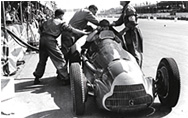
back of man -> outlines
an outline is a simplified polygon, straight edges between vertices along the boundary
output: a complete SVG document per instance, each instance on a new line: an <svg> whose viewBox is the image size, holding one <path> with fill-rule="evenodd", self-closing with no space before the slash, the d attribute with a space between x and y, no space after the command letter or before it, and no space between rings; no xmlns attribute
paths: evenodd
<svg viewBox="0 0 188 118"><path fill-rule="evenodd" d="M76 12L72 18L69 22L70 25L75 28L82 30L86 28L87 28L87 23L90 22L96 25L98 25L99 22L95 16L95 15L92 11L93 9L96 10L97 11L97 8L95 9L95 5L94 8L92 7L90 8L89 6L89 9L82 9Z"/></svg>
<svg viewBox="0 0 188 118"><path fill-rule="evenodd" d="M61 30L57 30L57 29L61 29L62 25L63 22L58 19L51 19L47 21L43 23L43 24L40 29L41 31L41 35L49 35L53 37L55 37L52 39L57 40L55 38L56 38L60 35L62 31Z"/></svg>
<svg viewBox="0 0 188 118"><path fill-rule="evenodd" d="M82 9L76 12L69 22L69 26L70 25L74 28L82 30L86 29L85 30L88 32L93 30L87 23L89 22L95 25L98 25L99 22L95 16L95 15L98 10L98 9L95 5L91 5L87 8L89 9ZM66 51L67 55L66 53L67 60L69 60L71 62L79 61L79 55L76 50L77 48L76 44L74 44L79 38L83 36L84 35L73 34L75 33L69 34L71 33L65 33L67 34L62 34L61 41L62 45L65 45L63 46L62 46L62 50L68 50ZM72 42L70 42L70 39L75 40ZM71 44L68 44L69 43Z"/></svg>

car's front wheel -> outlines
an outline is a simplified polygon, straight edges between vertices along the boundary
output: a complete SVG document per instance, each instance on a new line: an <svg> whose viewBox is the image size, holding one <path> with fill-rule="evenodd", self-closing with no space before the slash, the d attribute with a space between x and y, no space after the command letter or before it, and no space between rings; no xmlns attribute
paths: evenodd
<svg viewBox="0 0 188 118"><path fill-rule="evenodd" d="M71 85L71 89L73 100L73 110L75 111L76 115L83 115L84 113L85 107L86 95L87 91L86 84L86 80L82 72L82 71L81 67L79 63L72 63L70 67L70 75Z"/></svg>
<svg viewBox="0 0 188 118"><path fill-rule="evenodd" d="M180 90L180 79L179 70L177 65L174 59L172 58L163 58L160 62L157 69L156 82L156 90L160 101L162 105L163 105L170 108L175 106L177 103L179 98Z"/></svg>

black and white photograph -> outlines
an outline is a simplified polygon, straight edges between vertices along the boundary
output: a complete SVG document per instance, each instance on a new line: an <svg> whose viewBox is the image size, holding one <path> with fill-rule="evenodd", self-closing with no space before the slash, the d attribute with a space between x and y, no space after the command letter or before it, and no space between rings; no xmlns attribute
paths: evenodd
<svg viewBox="0 0 188 118"><path fill-rule="evenodd" d="M139 0L124 1L110 0L56 0L52 1L42 0L40 1L1 1L1 90L0 95L1 101L0 106L1 114L0 118L186 118L188 115L188 93L188 81L187 77L188 69L188 1L183 1L175 0L171 1Z"/></svg>

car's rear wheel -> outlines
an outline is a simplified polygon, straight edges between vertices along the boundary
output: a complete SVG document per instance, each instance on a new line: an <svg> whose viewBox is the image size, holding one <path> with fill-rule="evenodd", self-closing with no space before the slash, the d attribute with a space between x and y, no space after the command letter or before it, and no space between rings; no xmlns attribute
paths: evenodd
<svg viewBox="0 0 188 118"><path fill-rule="evenodd" d="M167 107L174 107L177 103L179 98L180 90L180 79L179 70L177 65L174 59L170 58L163 58L160 62L157 69L156 82L156 90L160 101L162 105L166 106Z"/></svg>
<svg viewBox="0 0 188 118"><path fill-rule="evenodd" d="M86 85L86 80L82 72L82 71L81 67L79 63L72 63L70 67L70 75L71 85L71 89L73 100L73 109L77 116L78 115L83 115L84 113L85 108L86 94L87 90Z"/></svg>

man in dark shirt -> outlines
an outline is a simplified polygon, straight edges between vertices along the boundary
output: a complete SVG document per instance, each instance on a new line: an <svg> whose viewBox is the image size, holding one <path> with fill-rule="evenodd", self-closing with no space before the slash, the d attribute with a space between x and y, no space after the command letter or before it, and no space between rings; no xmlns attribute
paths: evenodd
<svg viewBox="0 0 188 118"><path fill-rule="evenodd" d="M141 34L139 27L138 29L137 17L136 10L130 4L129 6L130 1L120 1L120 3L123 7L122 13L118 20L113 22L111 25L112 26L119 26L123 24L125 25L125 28L120 32L127 33L124 36L126 41L125 41L127 45L128 51L135 57L137 61L140 66L142 65L142 61L143 45L143 38Z"/></svg>
<svg viewBox="0 0 188 118"><path fill-rule="evenodd" d="M65 31L77 33L75 34L83 34L81 35L87 34L87 33L77 29L71 27L66 25L63 21L64 10L58 9L55 11L55 18L49 20L43 23L40 29L40 33L41 35L40 39L39 52L39 61L36 69L34 73L33 74L35 77L34 84L39 84L40 82L39 78L40 79L43 76L45 69L47 59L50 57L53 63L57 70L58 78L62 79L64 85L69 84L67 69L65 65L66 62L65 61L64 56L58 46L56 38L60 36L61 33Z"/></svg>
<svg viewBox="0 0 188 118"><path fill-rule="evenodd" d="M89 9L82 9L76 12L70 20L69 23L69 25L77 29L88 31L92 31L92 30L91 26L88 26L88 22L89 22L95 25L99 25L99 22L95 15L97 14L98 9L95 5L91 5L87 8ZM79 38L83 36L82 34L78 34L67 32L63 32L62 34L61 41L62 45L61 49L66 58L66 61L73 62L78 62L80 60L79 55L75 49L76 49L76 45L75 43Z"/></svg>
<svg viewBox="0 0 188 118"><path fill-rule="evenodd" d="M87 28L87 23L89 22L93 24L98 25L99 23L99 22L95 15L96 15L96 14L98 10L98 8L94 5L90 5L88 9L82 9L76 12L69 22L70 25L75 28L82 30Z"/></svg>
<svg viewBox="0 0 188 118"><path fill-rule="evenodd" d="M69 22L70 25L75 28L82 30L91 31L90 26L88 26L88 22L89 22L95 25L99 25L99 20L95 17L97 16L95 16L98 10L98 9L95 5L91 5L87 8L89 9L81 9L74 14L74 15ZM75 34L74 36L76 40L80 38L82 35Z"/></svg>

